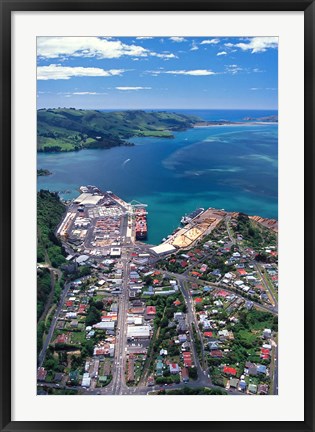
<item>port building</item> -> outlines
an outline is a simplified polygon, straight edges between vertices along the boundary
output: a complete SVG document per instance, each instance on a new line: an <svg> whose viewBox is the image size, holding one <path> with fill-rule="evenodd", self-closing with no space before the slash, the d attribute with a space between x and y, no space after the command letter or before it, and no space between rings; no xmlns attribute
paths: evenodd
<svg viewBox="0 0 315 432"><path fill-rule="evenodd" d="M104 196L98 195L94 195L90 193L83 193L77 197L74 201L75 204L90 206L94 206L98 204L103 198L104 200Z"/></svg>
<svg viewBox="0 0 315 432"><path fill-rule="evenodd" d="M150 251L154 254L158 256L164 256L175 252L176 250L176 248L170 244L164 243L157 246L150 248Z"/></svg>

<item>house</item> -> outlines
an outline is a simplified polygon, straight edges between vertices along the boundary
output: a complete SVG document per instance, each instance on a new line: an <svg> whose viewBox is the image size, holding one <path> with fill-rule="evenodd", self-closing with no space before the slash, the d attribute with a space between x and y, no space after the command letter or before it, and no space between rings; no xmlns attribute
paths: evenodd
<svg viewBox="0 0 315 432"><path fill-rule="evenodd" d="M194 299L195 303L202 303L203 299L199 297Z"/></svg>
<svg viewBox="0 0 315 432"><path fill-rule="evenodd" d="M238 267L237 272L240 276L244 276L248 274L247 273L245 269L243 268L239 268ZM240 266L241 265L237 266L240 267Z"/></svg>
<svg viewBox="0 0 315 432"><path fill-rule="evenodd" d="M267 370L266 366L264 365L257 365L257 373L262 374L266 374Z"/></svg>
<svg viewBox="0 0 315 432"><path fill-rule="evenodd" d="M206 331L203 333L204 337L208 338L212 338L213 336L213 332L207 331Z"/></svg>
<svg viewBox="0 0 315 432"><path fill-rule="evenodd" d="M216 300L215 302L214 300L214 305L218 307L223 307L223 304L221 300Z"/></svg>
<svg viewBox="0 0 315 432"><path fill-rule="evenodd" d="M257 393L257 385L253 384L249 384L248 387L248 393L255 394Z"/></svg>
<svg viewBox="0 0 315 432"><path fill-rule="evenodd" d="M72 320L70 324L71 327L74 328L78 328L78 320Z"/></svg>
<svg viewBox="0 0 315 432"><path fill-rule="evenodd" d="M47 371L43 367L39 367L37 373L37 380L40 381L45 381L47 375Z"/></svg>
<svg viewBox="0 0 315 432"><path fill-rule="evenodd" d="M239 383L239 379L235 378L231 378L229 382L230 388L237 388Z"/></svg>
<svg viewBox="0 0 315 432"><path fill-rule="evenodd" d="M154 306L147 306L146 309L145 318L148 319L154 319L156 315L156 307Z"/></svg>
<svg viewBox="0 0 315 432"><path fill-rule="evenodd" d="M261 352L260 357L264 360L269 360L270 356L270 354L269 350L263 349L261 349Z"/></svg>
<svg viewBox="0 0 315 432"><path fill-rule="evenodd" d="M250 367L247 372L248 375L251 376L256 376L257 374L257 366L255 365L251 367Z"/></svg>
<svg viewBox="0 0 315 432"><path fill-rule="evenodd" d="M186 334L179 334L178 337L178 339L181 344L187 341L187 337Z"/></svg>
<svg viewBox="0 0 315 432"><path fill-rule="evenodd" d="M188 329L188 327L186 323L185 319L182 319L178 321L177 330L178 334L182 334L186 332Z"/></svg>
<svg viewBox="0 0 315 432"><path fill-rule="evenodd" d="M208 345L210 351L213 350L218 350L219 348L219 343L216 341L212 341L214 342L209 342Z"/></svg>
<svg viewBox="0 0 315 432"><path fill-rule="evenodd" d="M188 343L187 341L183 343L181 348L182 352L186 351L190 351L190 346L189 341Z"/></svg>
<svg viewBox="0 0 315 432"><path fill-rule="evenodd" d="M228 366L224 366L223 370L223 374L224 373L228 375L232 375L235 376L237 372L236 369Z"/></svg>
<svg viewBox="0 0 315 432"><path fill-rule="evenodd" d="M254 364L250 362L246 362L245 365L244 373L251 376L256 376L257 374L257 366Z"/></svg>
<svg viewBox="0 0 315 432"><path fill-rule="evenodd" d="M167 356L168 352L166 349L161 349L160 352L160 356Z"/></svg>
<svg viewBox="0 0 315 432"><path fill-rule="evenodd" d="M55 340L55 344L65 344L67 343L69 339L68 335L63 333L64 334L59 334Z"/></svg>
<svg viewBox="0 0 315 432"><path fill-rule="evenodd" d="M223 352L220 350L213 350L210 352L210 356L214 358L222 358L223 356Z"/></svg>
<svg viewBox="0 0 315 432"><path fill-rule="evenodd" d="M83 376L81 386L87 388L89 388L91 383L91 379L88 372L84 373Z"/></svg>
<svg viewBox="0 0 315 432"><path fill-rule="evenodd" d="M264 329L263 334L264 339L270 339L272 335L272 333L271 329Z"/></svg>
<svg viewBox="0 0 315 432"><path fill-rule="evenodd" d="M267 384L262 384L258 385L258 394L263 395L267 395L269 390L269 388Z"/></svg>
<svg viewBox="0 0 315 432"><path fill-rule="evenodd" d="M180 371L179 365L176 363L171 363L169 366L170 373L173 374L178 374Z"/></svg>
<svg viewBox="0 0 315 432"><path fill-rule="evenodd" d="M239 383L239 388L237 388L241 391L245 391L247 387L247 385L245 381L241 380Z"/></svg>
<svg viewBox="0 0 315 432"><path fill-rule="evenodd" d="M183 358L184 366L187 367L191 367L192 365L192 361L191 352L183 352Z"/></svg>

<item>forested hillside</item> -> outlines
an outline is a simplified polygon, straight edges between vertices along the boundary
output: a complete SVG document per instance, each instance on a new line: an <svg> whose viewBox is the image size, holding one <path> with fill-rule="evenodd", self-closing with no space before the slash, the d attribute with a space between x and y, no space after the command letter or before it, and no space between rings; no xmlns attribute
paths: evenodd
<svg viewBox="0 0 315 432"><path fill-rule="evenodd" d="M42 263L56 267L60 266L65 260L64 253L60 241L54 236L54 230L60 221L66 207L61 203L57 194L42 190L37 194L37 262ZM51 289L51 279L48 269L42 268L38 268L37 277L37 314L39 318L43 311Z"/></svg>

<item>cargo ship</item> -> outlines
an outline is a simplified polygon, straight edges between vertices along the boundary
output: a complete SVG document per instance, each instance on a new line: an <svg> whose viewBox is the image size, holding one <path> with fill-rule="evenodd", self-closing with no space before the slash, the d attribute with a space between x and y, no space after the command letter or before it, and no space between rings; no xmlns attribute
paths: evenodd
<svg viewBox="0 0 315 432"><path fill-rule="evenodd" d="M135 222L136 240L145 240L147 237L147 211L143 208L139 208L135 210Z"/></svg>
<svg viewBox="0 0 315 432"><path fill-rule="evenodd" d="M191 213L182 217L181 220L181 224L184 225L185 225L191 222L191 221L202 213L204 212L204 208L199 208L197 209Z"/></svg>

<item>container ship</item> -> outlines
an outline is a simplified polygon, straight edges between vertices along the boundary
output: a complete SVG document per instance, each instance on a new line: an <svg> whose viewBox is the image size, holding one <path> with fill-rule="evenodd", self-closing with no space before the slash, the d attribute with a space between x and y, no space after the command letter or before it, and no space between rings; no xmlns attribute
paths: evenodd
<svg viewBox="0 0 315 432"><path fill-rule="evenodd" d="M147 212L144 208L140 208L135 210L136 239L139 240L145 240L147 237Z"/></svg>
<svg viewBox="0 0 315 432"><path fill-rule="evenodd" d="M191 213L182 217L181 220L181 224L184 225L188 224L190 222L195 218L200 215L200 214L204 212L204 208L198 208Z"/></svg>

